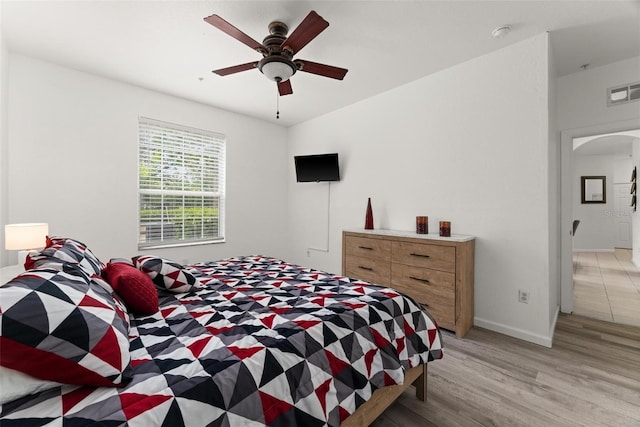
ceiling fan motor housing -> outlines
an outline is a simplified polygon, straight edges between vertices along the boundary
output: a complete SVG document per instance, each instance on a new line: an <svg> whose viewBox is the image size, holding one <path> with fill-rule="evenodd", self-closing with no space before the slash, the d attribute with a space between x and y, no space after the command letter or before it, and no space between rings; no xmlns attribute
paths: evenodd
<svg viewBox="0 0 640 427"><path fill-rule="evenodd" d="M280 21L272 21L268 26L269 33L273 35L278 35L282 36L284 41L284 38L287 34L289 29L287 25L284 23Z"/></svg>
<svg viewBox="0 0 640 427"><path fill-rule="evenodd" d="M269 24L268 28L270 34L263 39L263 45L267 48L267 52L262 54L264 57L259 61L257 66L260 71L271 80L279 82L288 80L298 69L292 60L293 52L287 49L283 49L282 44L286 39L288 31L288 26L280 21L274 21Z"/></svg>

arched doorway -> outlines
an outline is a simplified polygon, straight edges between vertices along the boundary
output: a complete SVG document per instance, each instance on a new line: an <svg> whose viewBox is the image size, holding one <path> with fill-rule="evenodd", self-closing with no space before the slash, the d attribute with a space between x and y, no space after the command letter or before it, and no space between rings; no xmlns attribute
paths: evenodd
<svg viewBox="0 0 640 427"><path fill-rule="evenodd" d="M634 130L640 129L640 120L630 120L626 121L584 128L561 131L561 258L561 312L570 313L574 311L573 278L574 274L573 233L572 227L574 219L574 200L576 188L575 183L573 142L575 138L585 137L622 132L627 133ZM636 246L636 252L640 254L640 248L637 247L640 242L640 230L636 230L636 237L632 238L632 245ZM640 148L637 157L634 161L635 166L639 166L640 158Z"/></svg>

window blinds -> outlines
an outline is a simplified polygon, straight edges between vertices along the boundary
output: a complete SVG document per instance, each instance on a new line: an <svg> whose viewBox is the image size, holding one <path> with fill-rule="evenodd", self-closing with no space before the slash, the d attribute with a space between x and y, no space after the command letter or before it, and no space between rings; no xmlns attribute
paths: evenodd
<svg viewBox="0 0 640 427"><path fill-rule="evenodd" d="M141 117L139 123L139 248L206 243L224 240L224 210L225 140L224 135L202 130L190 128Z"/></svg>

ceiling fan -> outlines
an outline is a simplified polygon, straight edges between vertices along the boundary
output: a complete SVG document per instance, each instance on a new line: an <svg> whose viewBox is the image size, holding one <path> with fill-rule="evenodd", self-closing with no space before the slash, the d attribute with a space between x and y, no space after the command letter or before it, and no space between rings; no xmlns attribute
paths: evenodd
<svg viewBox="0 0 640 427"><path fill-rule="evenodd" d="M268 27L270 34L265 37L262 44L255 40L219 16L214 14L203 19L208 23L248 46L264 56L261 60L212 71L221 76L228 75L252 69L257 68L268 78L276 82L280 96L294 93L289 79L297 70L335 79L342 80L347 73L347 69L332 66L293 58L301 49L328 27L329 23L312 10L287 38L288 26L282 22L278 21L271 22Z"/></svg>

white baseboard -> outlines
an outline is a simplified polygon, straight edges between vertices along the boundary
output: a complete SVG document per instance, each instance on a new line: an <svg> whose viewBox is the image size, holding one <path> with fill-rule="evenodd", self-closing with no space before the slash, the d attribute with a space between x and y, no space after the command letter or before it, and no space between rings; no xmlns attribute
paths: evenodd
<svg viewBox="0 0 640 427"><path fill-rule="evenodd" d="M551 348L553 335L552 333L547 336L537 334L524 330L499 323L476 317L474 319L474 326L480 327L500 333L540 345L546 347ZM557 319L557 311L554 321L554 329L555 327L555 319Z"/></svg>
<svg viewBox="0 0 640 427"><path fill-rule="evenodd" d="M573 250L574 254L576 252L605 252L614 253L615 251L615 249L607 248L609 249L580 249L574 248Z"/></svg>

